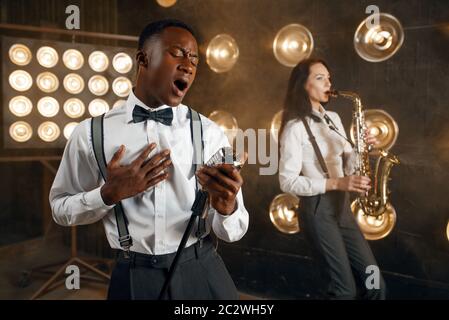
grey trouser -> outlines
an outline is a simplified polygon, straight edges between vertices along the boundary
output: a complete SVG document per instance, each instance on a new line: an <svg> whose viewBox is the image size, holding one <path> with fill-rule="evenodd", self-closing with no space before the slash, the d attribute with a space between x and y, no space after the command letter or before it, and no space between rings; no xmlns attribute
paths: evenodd
<svg viewBox="0 0 449 320"><path fill-rule="evenodd" d="M373 272L366 272L368 265L378 265L366 240L360 230L350 210L349 193L340 191L332 191L324 194L308 197L301 197L299 216L300 223L308 242L312 245L313 251L329 279L328 296L334 299L354 299L358 297L357 284L361 290L359 298L370 299L385 299L386 291L384 279L380 273L379 289L367 289L364 282Z"/></svg>
<svg viewBox="0 0 449 320"><path fill-rule="evenodd" d="M186 248L181 255L178 267L174 275L168 290L168 299L173 300L235 300L239 298L237 290L221 258L215 249L211 237L207 236L201 248L197 243ZM163 255L150 255L132 252L129 258L125 257L121 251L112 274L108 295L108 300L157 300L174 257L175 253Z"/></svg>

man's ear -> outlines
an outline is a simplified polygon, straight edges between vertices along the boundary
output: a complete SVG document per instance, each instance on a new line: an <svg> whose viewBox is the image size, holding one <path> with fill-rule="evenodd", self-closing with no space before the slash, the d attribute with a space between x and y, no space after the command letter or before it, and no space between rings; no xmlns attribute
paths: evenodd
<svg viewBox="0 0 449 320"><path fill-rule="evenodd" d="M136 54L136 60L138 67L143 66L141 67L147 68L149 64L149 60L147 54L142 50L138 50Z"/></svg>

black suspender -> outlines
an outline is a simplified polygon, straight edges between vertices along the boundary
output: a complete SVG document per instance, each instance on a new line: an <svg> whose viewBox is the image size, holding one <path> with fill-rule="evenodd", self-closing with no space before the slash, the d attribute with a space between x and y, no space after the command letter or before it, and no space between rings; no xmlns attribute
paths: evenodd
<svg viewBox="0 0 449 320"><path fill-rule="evenodd" d="M196 194L200 189L200 185L198 181L197 177L195 173L204 163L204 145L202 127L202 123L199 115L196 111L189 108L190 122L192 144L194 149L193 160L193 165L196 184ZM197 230L196 235L200 241L200 244L202 244L202 240L206 234L206 219L200 215L198 217L198 226Z"/></svg>
<svg viewBox="0 0 449 320"><path fill-rule="evenodd" d="M322 169L324 173L326 178L330 178L327 166L318 145L314 136L306 119L302 117L302 121L307 132L319 162Z"/></svg>
<svg viewBox="0 0 449 320"><path fill-rule="evenodd" d="M200 190L200 186L195 173L204 162L204 146L202 124L199 113L189 107L191 137L194 150L193 157L193 166L196 183L196 191ZM104 149L104 132L103 128L104 120L104 115L92 118L91 125L91 131L93 150L100 172L105 182L107 178L107 164ZM124 212L122 203L118 202L114 208L119 238L120 245L125 252L129 252L130 248L132 245L132 239L129 234L128 223ZM198 217L198 229L196 235L201 241L206 232L205 219Z"/></svg>
<svg viewBox="0 0 449 320"><path fill-rule="evenodd" d="M104 114L97 117L92 118L91 123L91 130L93 150L95 155L96 160L102 176L106 182L107 176L107 164L105 155L104 150L104 135L103 124ZM116 220L119 237L120 246L122 247L125 252L129 252L130 248L132 245L132 239L129 234L128 226L128 222L125 215L121 201L115 205L114 209Z"/></svg>

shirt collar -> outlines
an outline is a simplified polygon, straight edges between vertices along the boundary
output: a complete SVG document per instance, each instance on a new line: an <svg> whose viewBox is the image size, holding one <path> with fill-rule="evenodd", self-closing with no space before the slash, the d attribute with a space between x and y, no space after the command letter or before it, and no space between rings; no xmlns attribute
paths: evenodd
<svg viewBox="0 0 449 320"><path fill-rule="evenodd" d="M161 110L166 108L170 108L171 107L167 105L163 105L156 108L151 108L146 105L139 99L135 96L134 92L134 88L132 89L130 93L127 100L126 105L126 119L127 123L133 122L133 112L135 105L138 105L145 109L153 111ZM175 116L175 114L176 108L172 108Z"/></svg>
<svg viewBox="0 0 449 320"><path fill-rule="evenodd" d="M316 116L320 118L321 119L323 119L326 111L322 105L319 106L319 111L312 108L312 109L311 113Z"/></svg>

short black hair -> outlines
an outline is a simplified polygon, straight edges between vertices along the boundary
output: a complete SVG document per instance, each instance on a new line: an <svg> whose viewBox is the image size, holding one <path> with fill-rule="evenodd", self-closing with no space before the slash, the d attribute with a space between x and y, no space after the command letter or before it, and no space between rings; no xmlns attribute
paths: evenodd
<svg viewBox="0 0 449 320"><path fill-rule="evenodd" d="M153 36L156 35L161 34L166 28L171 27L177 27L182 28L188 31L195 37L195 34L192 28L185 23L179 20L173 19L163 19L165 20L160 20L149 23L142 31L139 37L138 46L139 50L143 49L145 42Z"/></svg>

